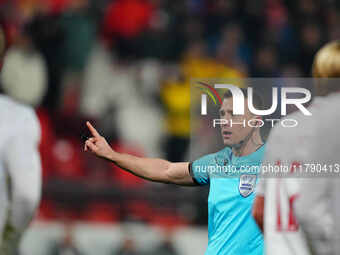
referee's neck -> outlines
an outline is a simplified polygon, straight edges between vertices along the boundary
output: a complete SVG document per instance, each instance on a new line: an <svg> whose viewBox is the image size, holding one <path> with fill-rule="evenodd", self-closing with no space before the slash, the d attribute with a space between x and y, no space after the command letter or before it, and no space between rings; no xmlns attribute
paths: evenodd
<svg viewBox="0 0 340 255"><path fill-rule="evenodd" d="M249 139L242 144L238 146L233 146L232 150L233 154L234 155L239 157L246 156L256 151L264 144L260 134L259 129L257 129L252 135Z"/></svg>

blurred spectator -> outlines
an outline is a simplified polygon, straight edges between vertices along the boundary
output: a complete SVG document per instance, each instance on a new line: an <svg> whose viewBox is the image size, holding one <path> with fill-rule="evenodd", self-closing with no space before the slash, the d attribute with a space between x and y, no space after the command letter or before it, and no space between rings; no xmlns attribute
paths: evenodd
<svg viewBox="0 0 340 255"><path fill-rule="evenodd" d="M241 20L245 33L246 39L252 43L252 47L256 48L261 45L263 38L268 37L264 30L258 28L264 28L266 25L265 21L266 17L264 12L265 10L265 5L266 1L264 0L252 1L254 0L245 0L244 7L242 11L242 16Z"/></svg>
<svg viewBox="0 0 340 255"><path fill-rule="evenodd" d="M280 63L295 62L299 58L296 56L298 53L298 44L296 35L297 31L289 18L289 14L287 8L282 0L267 0L266 12L267 18L268 28L266 32L269 35L263 40L267 43L276 43L277 47L280 57Z"/></svg>
<svg viewBox="0 0 340 255"><path fill-rule="evenodd" d="M327 12L327 23L328 27L329 39L330 41L339 39L340 37L340 29L338 25L340 22L340 16L337 10L333 8L329 8Z"/></svg>
<svg viewBox="0 0 340 255"><path fill-rule="evenodd" d="M138 63L137 81L139 85L138 85L137 89L141 92L142 96L148 98L152 102L159 102L159 97L160 87L159 85L161 81L162 76L164 76L163 72L165 68L162 66L162 62L161 62L156 59L147 59L143 60Z"/></svg>
<svg viewBox="0 0 340 255"><path fill-rule="evenodd" d="M177 255L179 254L176 249L173 242L173 235L171 230L167 230L165 234L164 238L160 244L153 250L150 253L150 255Z"/></svg>
<svg viewBox="0 0 340 255"><path fill-rule="evenodd" d="M322 1L314 0L298 0L296 5L297 9L297 14L296 18L299 24L304 24L307 20L307 22L316 21L322 17L322 10L321 5Z"/></svg>
<svg viewBox="0 0 340 255"><path fill-rule="evenodd" d="M156 98L158 97L158 88L148 88L145 86L158 86L160 68L156 67L151 75L155 76L156 81L138 80L137 76L139 69L138 65L119 59L115 62L107 56L107 50L104 45L98 44L90 58L89 65L86 72L81 101L81 111L88 116L102 120L106 119L105 115L111 119L105 123L104 130L111 130L116 127L120 140L124 143L133 144L137 147L142 146L147 155L161 155L161 150L159 147L159 142L162 137L162 113L159 109ZM157 82L157 85L149 84L146 82ZM143 68L147 67L146 62Z"/></svg>
<svg viewBox="0 0 340 255"><path fill-rule="evenodd" d="M92 47L95 37L95 26L94 21L91 15L89 7L89 0L71 0L69 6L69 8L64 12L60 18L61 29L64 31L64 39L61 52L62 56L64 71L74 73L81 73L84 69L87 62L88 55L91 51Z"/></svg>
<svg viewBox="0 0 340 255"><path fill-rule="evenodd" d="M302 0L295 1L275 0L214 1L198 0L9 0L0 0L0 24L6 32L8 53L1 80L3 91L22 101L36 106L42 130L41 149L44 178L45 197L41 212L42 218L54 219L59 217L57 211L68 211L73 218L102 222L115 222L121 219L121 212L148 220L160 221L161 216L155 216L149 200L146 196L153 186L106 163L101 164L84 156L81 151L82 142L80 136L84 119L92 119L98 123L105 136L109 136L114 149L160 158L164 153L170 161L181 161L187 157L191 129L190 124L190 106L194 98L190 98L190 79L223 79L249 77L309 77L313 55L326 40L340 39L340 5L338 1ZM212 137L207 130L198 126L201 142L207 141ZM199 211L200 217L197 222L205 222L204 212ZM128 192L130 197L124 204L120 196L124 197ZM80 208L87 208L86 213L79 213ZM179 217L178 212L173 212L174 218ZM160 193L172 188L163 188ZM193 203L197 208L202 205Z"/></svg>
<svg viewBox="0 0 340 255"><path fill-rule="evenodd" d="M174 162L183 161L186 156L189 143L190 133L190 79L207 78L215 79L230 78L241 78L243 73L231 65L237 65L237 61L235 55L230 53L229 49L227 44L221 44L215 59L208 56L206 46L203 41L194 41L188 45L187 51L184 55L179 70L175 67L169 79L164 81L161 92L162 101L166 111L166 120L168 136L166 142L165 147L167 159ZM230 37L231 41L238 38ZM237 33L234 33L235 37L237 37Z"/></svg>
<svg viewBox="0 0 340 255"><path fill-rule="evenodd" d="M152 6L150 1L142 0L118 0L113 2L108 6L106 15L104 21L105 27L105 31L110 34L126 39L130 38L134 38L137 36L149 25L153 10L153 6Z"/></svg>
<svg viewBox="0 0 340 255"><path fill-rule="evenodd" d="M310 71L312 66L314 55L324 42L322 39L322 33L319 25L314 23L306 23L301 29L300 36L301 34L300 56L300 64L303 68L304 75L306 76L310 76Z"/></svg>
<svg viewBox="0 0 340 255"><path fill-rule="evenodd" d="M215 1L211 1L207 2L207 16L205 17L205 21L207 36L210 37L214 37L218 36L224 26L235 19L238 13L238 1L232 0L228 1L219 0Z"/></svg>
<svg viewBox="0 0 340 255"><path fill-rule="evenodd" d="M286 65L285 65L281 67L281 76L286 78L299 77L303 77L302 71L300 70L299 66L293 63L291 63Z"/></svg>
<svg viewBox="0 0 340 255"><path fill-rule="evenodd" d="M287 9L286 9L282 0L269 0L266 7L267 22L270 29L273 32L280 29L287 23L288 19Z"/></svg>
<svg viewBox="0 0 340 255"><path fill-rule="evenodd" d="M138 44L138 48L137 53L139 58L148 59L154 59L176 61L179 57L183 46L186 43L183 37L183 28L178 23L180 19L176 16L172 16L171 10L165 6L165 1L159 0L152 1L154 10L150 20L149 24L141 34L136 42ZM193 28L190 32L194 31Z"/></svg>
<svg viewBox="0 0 340 255"><path fill-rule="evenodd" d="M111 56L107 48L99 41L91 54L85 74L81 97L81 112L87 116L100 119L113 109L123 109L131 103L135 102L137 97L136 85L136 68L134 64L123 59L116 60L116 59L109 57Z"/></svg>
<svg viewBox="0 0 340 255"><path fill-rule="evenodd" d="M55 13L51 14L44 12L39 12L27 25L30 32L31 37L35 45L40 51L43 55L46 61L48 74L48 89L46 97L44 99L43 106L52 111L57 107L57 104L60 99L60 87L63 70L62 55L61 56L63 42L65 38L65 34L60 24L59 19L59 13Z"/></svg>
<svg viewBox="0 0 340 255"><path fill-rule="evenodd" d="M34 47L31 39L28 34L24 32L24 33L18 35L13 46L8 50L1 75L2 88L7 94L21 102L35 106L39 106L44 98L47 88L47 71L45 61L41 55Z"/></svg>
<svg viewBox="0 0 340 255"><path fill-rule="evenodd" d="M180 72L186 82L193 78L198 79L200 78L205 79L209 78L213 79L234 78L241 78L244 74L232 65L235 64L235 58L234 53L231 57L228 53L230 54L229 47L234 46L222 42L217 49L216 58L212 58L212 57L208 55L206 44L201 40L199 41L194 41L189 44L186 51L183 56L180 67ZM235 39L239 36L235 33ZM232 40L234 38L229 38Z"/></svg>
<svg viewBox="0 0 340 255"><path fill-rule="evenodd" d="M103 118L105 114L110 108L110 104L115 103L115 100L110 100L110 96L116 91L111 92L110 88L114 87L114 84L110 81L113 76L113 62L107 49L102 43L98 42L95 46L94 49L90 55L88 64L85 70L84 81L81 93L80 112L84 115L88 116L92 118L97 119Z"/></svg>
<svg viewBox="0 0 340 255"><path fill-rule="evenodd" d="M189 145L190 129L190 83L180 80L171 80L166 82L162 88L162 100L166 109L167 113L167 117L166 122L167 126L168 136L165 147L167 159L173 162L183 161L187 151Z"/></svg>
<svg viewBox="0 0 340 255"><path fill-rule="evenodd" d="M251 76L256 77L277 77L278 75L278 64L277 53L276 49L272 46L268 45L270 46L265 46L259 49L256 54L255 57L254 62L252 67Z"/></svg>
<svg viewBox="0 0 340 255"><path fill-rule="evenodd" d="M84 161L81 156L80 149L82 146L80 142L74 139L70 138L66 138L62 139L58 139L53 147L53 154L54 158L53 161L55 162L54 177L59 178L66 180L76 180L81 178L85 176L85 171Z"/></svg>
<svg viewBox="0 0 340 255"><path fill-rule="evenodd" d="M162 154L160 144L164 136L163 130L164 126L164 120L163 113L156 104L153 104L151 100L146 101L139 98L131 99L131 103L117 112L115 122L111 123L111 125L116 124L119 138L123 143L132 145L132 143L137 150L139 146L144 154L150 156L161 156Z"/></svg>
<svg viewBox="0 0 340 255"><path fill-rule="evenodd" d="M50 249L49 255L80 255L83 254L79 251L74 243L73 232L74 231L73 226L74 225L69 222L64 225L64 235L63 240L52 245Z"/></svg>
<svg viewBox="0 0 340 255"><path fill-rule="evenodd" d="M126 237L123 241L120 247L112 252L111 255L141 255L142 253L137 250L135 242L132 238Z"/></svg>
<svg viewBox="0 0 340 255"><path fill-rule="evenodd" d="M113 2L108 7L104 19L104 33L106 38L109 43L113 43L118 50L119 56L123 58L134 57L137 55L138 47L138 43L136 40L141 34L150 24L151 18L154 12L154 7L149 0L118 0Z"/></svg>
<svg viewBox="0 0 340 255"><path fill-rule="evenodd" d="M241 76L241 72L247 73L247 68L246 64L251 64L251 50L249 46L245 43L244 38L243 32L239 24L232 24L225 27L222 34L217 50L216 57L217 61L218 61L226 67L233 68L235 71L239 69ZM231 79L231 75L227 75L230 77Z"/></svg>
<svg viewBox="0 0 340 255"><path fill-rule="evenodd" d="M65 11L68 6L72 1L73 0L42 0L42 2L46 2L47 7L48 5L49 11L52 15L55 14L60 13L64 11Z"/></svg>

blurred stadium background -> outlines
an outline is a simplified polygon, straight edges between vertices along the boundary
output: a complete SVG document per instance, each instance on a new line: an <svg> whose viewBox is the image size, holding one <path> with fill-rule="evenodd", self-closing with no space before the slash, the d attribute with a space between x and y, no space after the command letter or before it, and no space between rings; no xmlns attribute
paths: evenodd
<svg viewBox="0 0 340 255"><path fill-rule="evenodd" d="M309 77L313 56L323 43L340 38L340 2L334 0L111 0L0 0L0 23L5 29L8 42L8 50L1 77L2 91L18 100L35 107L41 123L42 131L41 153L43 166L43 196L39 212L24 240L24 254L45 255L61 254L65 247L69 247L69 254L158 254L203 254L207 240L207 189L192 189L146 182L120 170L116 167L83 152L81 135L85 130L85 120L92 120L117 151L152 157L163 157L173 161L187 160L190 137L190 78L295 77Z"/></svg>

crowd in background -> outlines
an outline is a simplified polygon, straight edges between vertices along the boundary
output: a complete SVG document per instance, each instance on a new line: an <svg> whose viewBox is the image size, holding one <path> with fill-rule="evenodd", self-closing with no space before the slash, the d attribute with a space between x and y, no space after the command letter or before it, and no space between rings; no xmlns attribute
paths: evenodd
<svg viewBox="0 0 340 255"><path fill-rule="evenodd" d="M149 183L120 170L115 166L83 153L81 136L85 133L85 120L91 120L110 142L115 150L150 157L163 157L172 161L187 161L190 135L190 78L293 77L309 77L314 54L326 41L340 39L340 3L334 0L118 0L0 0L0 22L5 30L8 48L1 76L1 89L7 94L36 108L42 127L41 153L43 166L44 194L39 215L40 220L79 220L99 222L120 222L126 220L136 220L166 226L206 223L208 213L200 209L206 202L206 189L196 190Z"/></svg>

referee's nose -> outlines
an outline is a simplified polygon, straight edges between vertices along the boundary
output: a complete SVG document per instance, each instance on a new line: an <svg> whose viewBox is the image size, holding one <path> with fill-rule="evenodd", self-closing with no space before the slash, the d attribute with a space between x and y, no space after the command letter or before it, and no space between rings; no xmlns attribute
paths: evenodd
<svg viewBox="0 0 340 255"><path fill-rule="evenodd" d="M231 127L231 119L229 118L224 118L223 125L222 123L222 128L227 128Z"/></svg>

